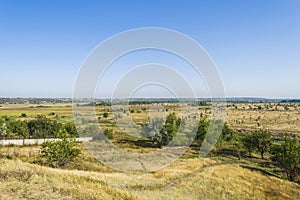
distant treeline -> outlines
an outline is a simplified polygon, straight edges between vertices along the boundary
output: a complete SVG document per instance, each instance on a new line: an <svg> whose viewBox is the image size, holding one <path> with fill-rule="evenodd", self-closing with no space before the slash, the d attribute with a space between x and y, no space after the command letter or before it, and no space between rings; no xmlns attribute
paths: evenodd
<svg viewBox="0 0 300 200"><path fill-rule="evenodd" d="M273 102L280 103L299 103L300 99L275 99L257 98L253 98L244 97L240 98L227 98L223 99L217 98L164 98L143 98L121 99L113 99L112 102L116 103L120 103L129 102L130 105L144 104L159 103L168 103L191 102L211 102L213 101L239 103L264 103L269 102L267 103ZM90 98L82 99L76 99L74 102L72 98L0 98L0 104L31 104L62 103L68 103L77 102L81 105L93 105L85 102L95 102L96 105L110 105L111 99L94 99Z"/></svg>
<svg viewBox="0 0 300 200"><path fill-rule="evenodd" d="M72 99L70 98L0 98L0 104L37 104L54 103L71 103L72 101Z"/></svg>
<svg viewBox="0 0 300 200"><path fill-rule="evenodd" d="M145 105L159 103L166 103L175 104L180 102L183 103L188 103L189 105L198 106L208 106L209 104L209 102L203 101L186 101L186 102L175 100L177 99L172 100L168 99L169 100L164 99L160 100L160 99L155 100L154 99L150 100L140 100L126 101L120 102L122 101L117 102L113 102L107 101L96 102L82 103L83 104L78 103L77 106L111 106L115 104L118 105L126 104L133 105Z"/></svg>
<svg viewBox="0 0 300 200"><path fill-rule="evenodd" d="M293 99L289 100L283 100L280 102L285 103L300 103L300 99Z"/></svg>

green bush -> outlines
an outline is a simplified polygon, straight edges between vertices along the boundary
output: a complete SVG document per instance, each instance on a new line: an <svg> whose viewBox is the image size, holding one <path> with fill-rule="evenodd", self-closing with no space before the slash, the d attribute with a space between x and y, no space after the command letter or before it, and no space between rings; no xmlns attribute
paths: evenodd
<svg viewBox="0 0 300 200"><path fill-rule="evenodd" d="M75 138L68 138L66 134L60 141L47 141L41 145L41 157L46 159L45 160L47 165L53 167L62 167L68 163L74 161L74 160L80 153L81 152L79 148L76 148L76 142Z"/></svg>
<svg viewBox="0 0 300 200"><path fill-rule="evenodd" d="M268 151L270 149L271 143L271 135L268 131L262 130L258 131L255 131L253 135L253 141L258 152L260 152L261 158L264 159L264 153Z"/></svg>
<svg viewBox="0 0 300 200"><path fill-rule="evenodd" d="M254 139L253 134L249 134L245 135L242 139L243 146L247 151L249 156L251 156L252 152L255 150L256 146Z"/></svg>
<svg viewBox="0 0 300 200"><path fill-rule="evenodd" d="M105 129L104 132L104 133L108 139L113 139L113 131L109 129Z"/></svg>
<svg viewBox="0 0 300 200"><path fill-rule="evenodd" d="M285 172L287 177L289 181L294 181L296 177L300 175L300 149L299 142L295 139L291 139L293 138L286 137L283 142L282 144L274 144L271 149L271 155L272 153L271 159L279 165Z"/></svg>
<svg viewBox="0 0 300 200"><path fill-rule="evenodd" d="M157 145L160 149L161 147L169 144L173 139L176 135L180 126L181 122L181 118L177 117L175 113L170 113L166 118L165 124L164 125L161 130L155 130L154 136L153 134L150 138L151 142L157 144Z"/></svg>
<svg viewBox="0 0 300 200"><path fill-rule="evenodd" d="M103 112L103 117L106 118L108 117L108 113L106 111L104 114Z"/></svg>

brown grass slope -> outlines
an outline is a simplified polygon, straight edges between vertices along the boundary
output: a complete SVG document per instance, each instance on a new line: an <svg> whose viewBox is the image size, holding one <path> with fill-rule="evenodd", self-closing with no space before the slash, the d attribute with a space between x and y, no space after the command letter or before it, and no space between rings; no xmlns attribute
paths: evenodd
<svg viewBox="0 0 300 200"><path fill-rule="evenodd" d="M23 162L18 160L0 160L0 199L300 199L300 189L299 185L273 177L266 176L259 173L242 168L235 164L227 164L221 161L208 159L181 159L164 169L153 173L136 174L126 173L104 173L70 170L53 169Z"/></svg>

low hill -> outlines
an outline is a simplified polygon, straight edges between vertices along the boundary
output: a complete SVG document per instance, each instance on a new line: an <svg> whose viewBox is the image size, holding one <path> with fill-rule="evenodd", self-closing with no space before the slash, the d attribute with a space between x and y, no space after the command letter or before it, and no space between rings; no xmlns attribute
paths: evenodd
<svg viewBox="0 0 300 200"><path fill-rule="evenodd" d="M38 165L26 163L19 160L0 160L0 199L102 199L205 199L300 199L300 185L290 182L243 168L236 164L231 164L220 161L207 158L203 159L194 158L196 159L180 159L165 169L152 173L137 174L127 173L108 173L55 169L44 167Z"/></svg>

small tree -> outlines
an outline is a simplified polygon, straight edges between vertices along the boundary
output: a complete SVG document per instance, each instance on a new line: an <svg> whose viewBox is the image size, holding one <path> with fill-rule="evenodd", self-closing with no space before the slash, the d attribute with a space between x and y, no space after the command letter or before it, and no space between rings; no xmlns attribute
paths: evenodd
<svg viewBox="0 0 300 200"><path fill-rule="evenodd" d="M284 143L280 144L273 145L272 149L271 150L271 155L272 153L271 159L279 165L285 172L287 177L289 181L294 181L297 176L299 176L300 172L300 149L299 142L295 139L290 138L285 136Z"/></svg>
<svg viewBox="0 0 300 200"><path fill-rule="evenodd" d="M104 114L103 112L103 117L106 118L108 117L108 113L106 111Z"/></svg>
<svg viewBox="0 0 300 200"><path fill-rule="evenodd" d="M47 166L48 165L54 167L62 167L68 163L74 161L74 160L80 153L80 149L76 147L76 142L75 138L68 138L68 135L65 133L60 141L47 141L41 145L41 156L46 159Z"/></svg>
<svg viewBox="0 0 300 200"><path fill-rule="evenodd" d="M39 115L34 119L29 121L28 123L29 133L32 137L37 138L39 138L56 137L57 132L62 128L62 124L55 120L52 120L43 115Z"/></svg>
<svg viewBox="0 0 300 200"><path fill-rule="evenodd" d="M254 141L253 141L258 152L260 152L261 158L264 159L264 153L268 151L270 147L271 143L271 134L268 132L264 130L260 130L262 131L258 131L254 132L253 136Z"/></svg>
<svg viewBox="0 0 300 200"><path fill-rule="evenodd" d="M147 135L147 132L149 136L150 134L150 141L151 139L152 143L156 143L160 149L163 146L168 145L170 141L174 138L179 128L181 123L181 119L178 117L177 117L175 113L170 113L166 118L166 120L164 126L159 130L156 129L158 128L157 126L160 122L158 121L154 122L158 124L152 124L153 127L144 127L147 129L144 134L143 132L142 134ZM151 132L152 130L152 134Z"/></svg>
<svg viewBox="0 0 300 200"><path fill-rule="evenodd" d="M247 151L249 155L250 157L251 155L251 153L255 150L256 146L255 141L253 135L254 134L248 134L242 138L242 142L244 147Z"/></svg>
<svg viewBox="0 0 300 200"><path fill-rule="evenodd" d="M79 134L74 123L72 122L68 122L70 123L66 123L63 127L67 132L70 136L75 137L79 137Z"/></svg>
<svg viewBox="0 0 300 200"><path fill-rule="evenodd" d="M16 124L16 130L17 134L23 137L23 144L25 143L25 139L29 136L29 130L28 125L26 121L18 121Z"/></svg>
<svg viewBox="0 0 300 200"><path fill-rule="evenodd" d="M169 136L169 137L171 141L175 136L179 129L181 123L181 119L177 117L175 113L173 113L169 114L166 118L166 119L164 127L165 130Z"/></svg>
<svg viewBox="0 0 300 200"><path fill-rule="evenodd" d="M223 124L222 128L222 132L217 141L217 146L223 147L224 143L228 143L237 141L238 139L239 141L238 135L232 130L231 130L227 124L228 123L224 123L220 120L216 121L218 122L214 122L218 125L219 123L219 126Z"/></svg>
<svg viewBox="0 0 300 200"><path fill-rule="evenodd" d="M207 134L209 125L209 121L206 116L204 116L199 120L197 129L196 136L195 138L199 145L201 145Z"/></svg>
<svg viewBox="0 0 300 200"><path fill-rule="evenodd" d="M104 132L105 136L109 139L113 139L113 131L110 129L105 129Z"/></svg>
<svg viewBox="0 0 300 200"><path fill-rule="evenodd" d="M159 132L159 133L154 135L154 136L151 137L151 141L154 143L156 143L159 148L162 148L162 146L167 145L170 141L170 137L164 129L163 127Z"/></svg>

